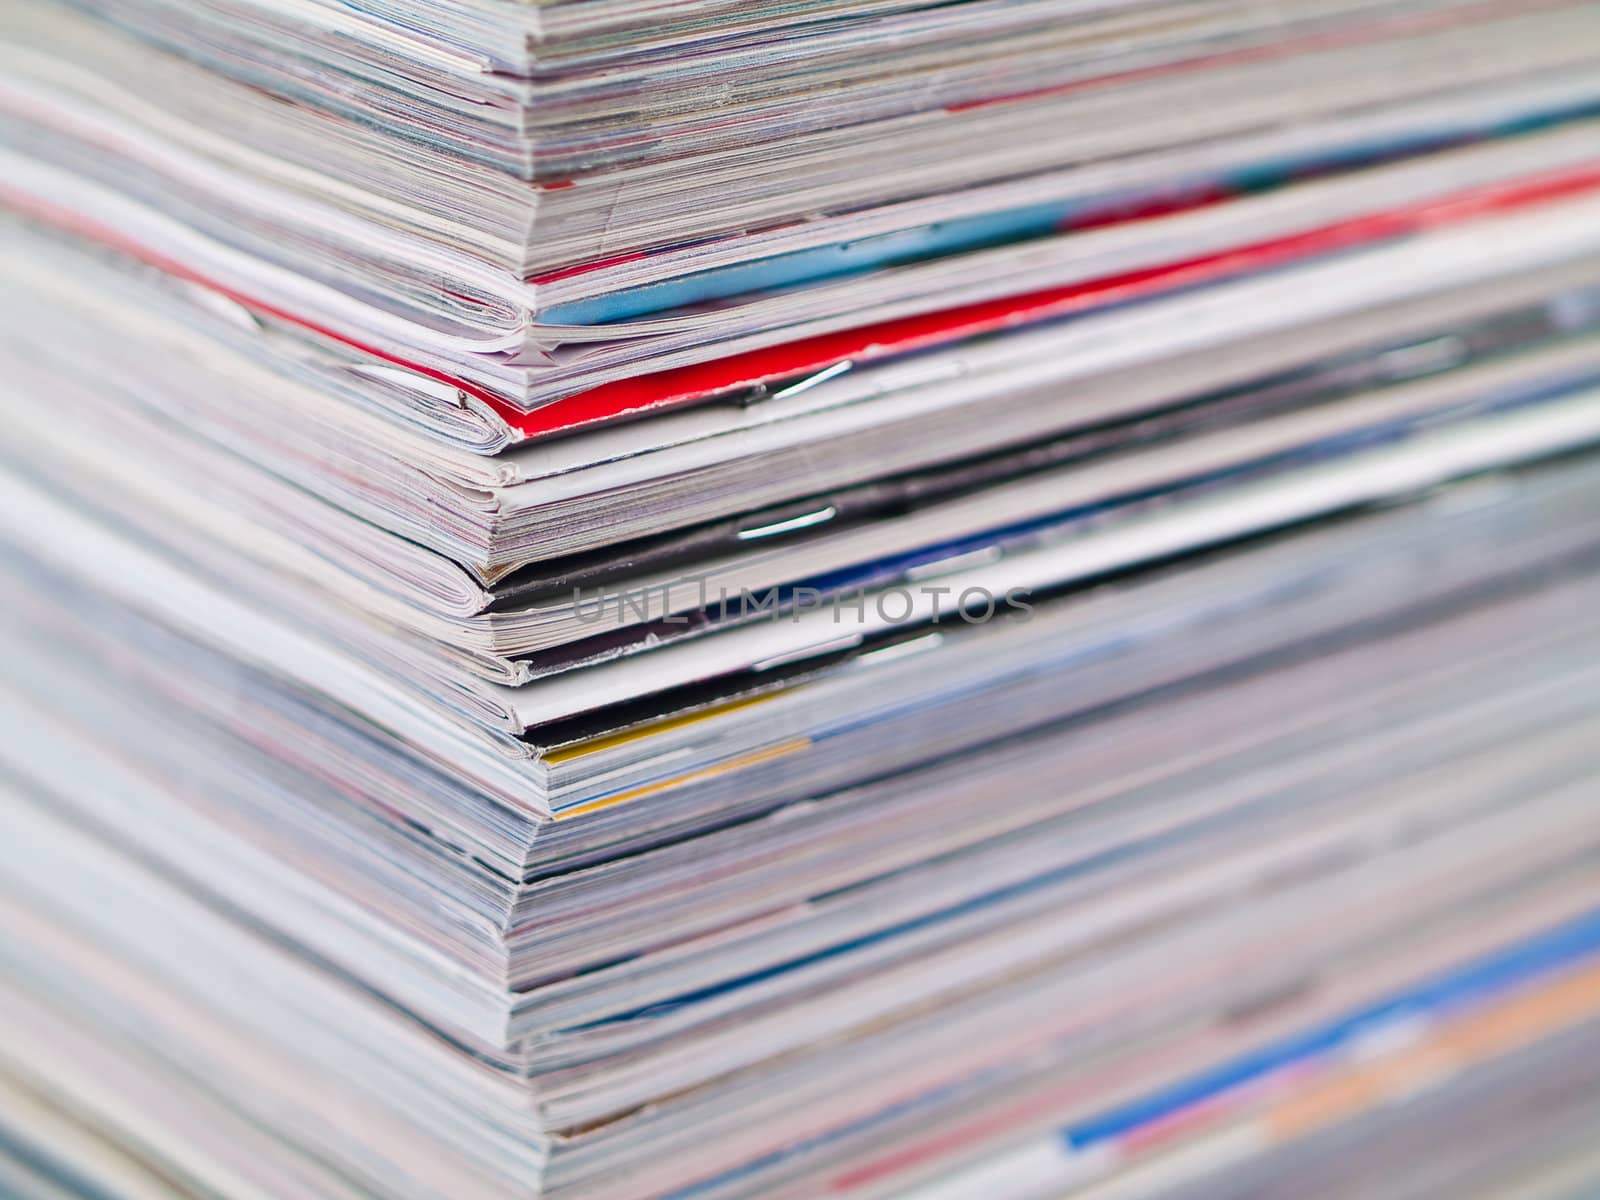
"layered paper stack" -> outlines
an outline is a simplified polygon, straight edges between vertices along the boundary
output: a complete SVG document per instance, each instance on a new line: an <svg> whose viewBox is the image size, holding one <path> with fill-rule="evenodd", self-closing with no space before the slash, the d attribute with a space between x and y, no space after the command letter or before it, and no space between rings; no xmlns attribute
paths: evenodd
<svg viewBox="0 0 1600 1200"><path fill-rule="evenodd" d="M1600 5L1469 0L17 0L0 7L0 793L0 1191L21 1196L639 1200L648 1197L1575 1196L1600 1171L1600 106Z"/></svg>

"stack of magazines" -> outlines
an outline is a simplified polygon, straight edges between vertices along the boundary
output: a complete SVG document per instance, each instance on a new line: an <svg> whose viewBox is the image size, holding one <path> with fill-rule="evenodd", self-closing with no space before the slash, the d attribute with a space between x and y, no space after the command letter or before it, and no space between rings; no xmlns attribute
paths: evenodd
<svg viewBox="0 0 1600 1200"><path fill-rule="evenodd" d="M1600 5L1557 0L11 0L0 11L0 1191L7 1195L322 1200L866 1198L1578 1196L1600 1179Z"/></svg>

